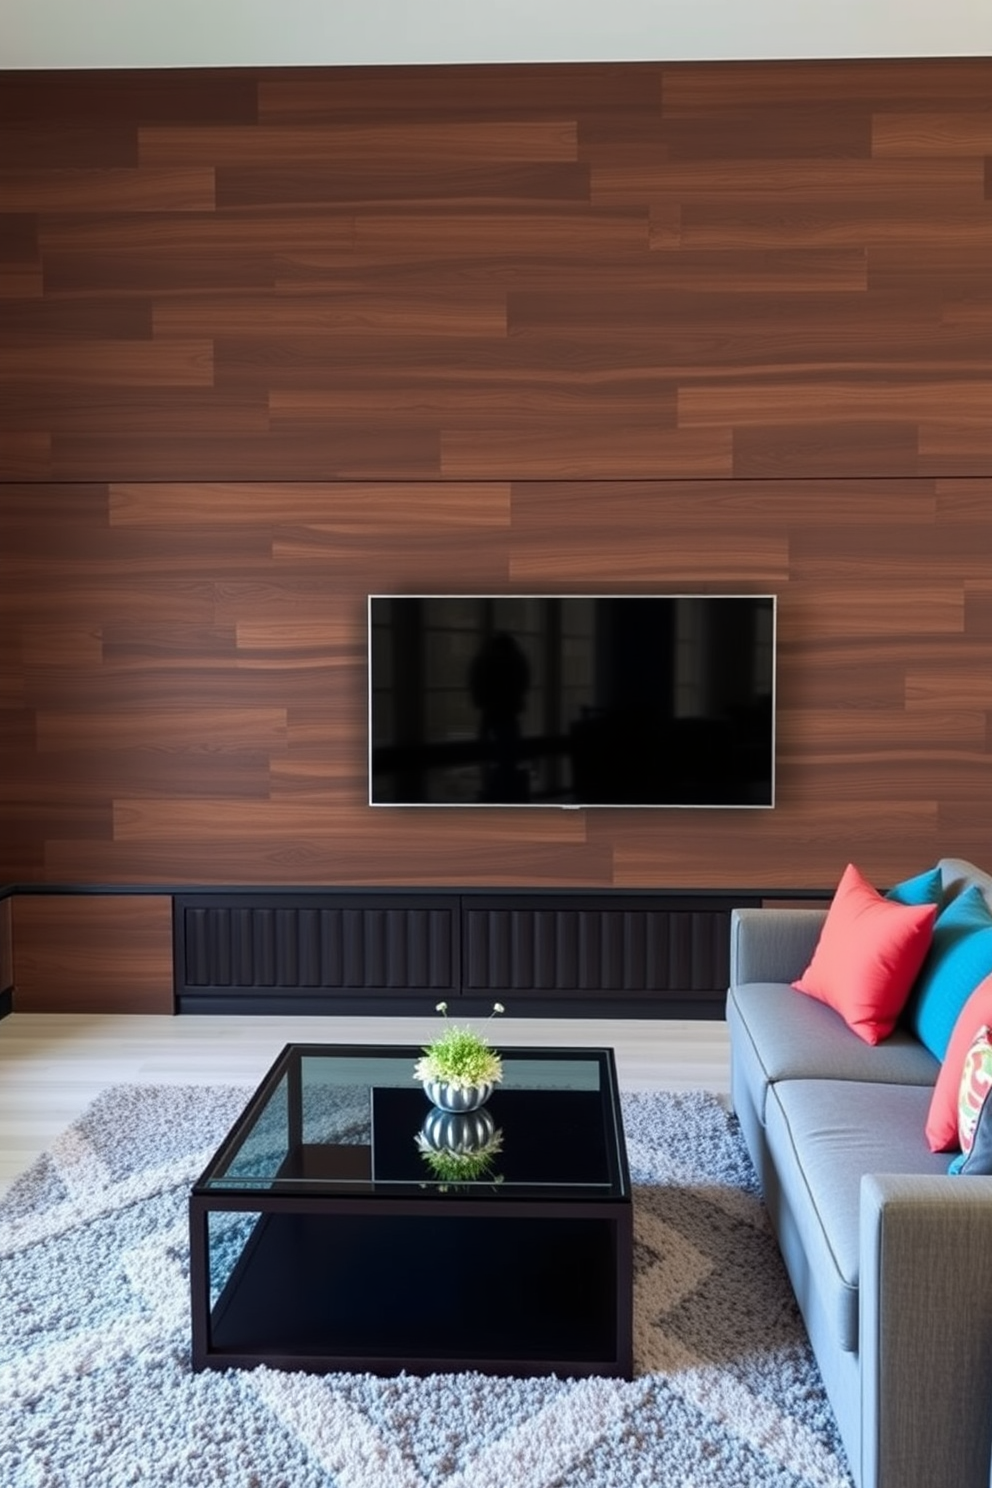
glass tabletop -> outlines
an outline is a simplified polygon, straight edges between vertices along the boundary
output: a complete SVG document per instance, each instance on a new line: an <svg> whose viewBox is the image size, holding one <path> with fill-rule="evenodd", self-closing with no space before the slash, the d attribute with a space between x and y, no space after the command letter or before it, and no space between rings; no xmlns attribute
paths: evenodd
<svg viewBox="0 0 992 1488"><path fill-rule="evenodd" d="M553 1196L614 1199L630 1195L613 1050L605 1049L500 1049L504 1076L480 1109L458 1117L434 1107L412 1071L422 1051L418 1047L287 1044L196 1185L194 1192L211 1194L294 1193L390 1196L415 1189L418 1194L531 1195L543 1190Z"/></svg>

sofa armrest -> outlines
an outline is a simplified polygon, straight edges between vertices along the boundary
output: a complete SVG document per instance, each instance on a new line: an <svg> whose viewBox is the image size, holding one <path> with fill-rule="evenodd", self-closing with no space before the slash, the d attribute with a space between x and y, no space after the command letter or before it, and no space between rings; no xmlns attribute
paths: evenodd
<svg viewBox="0 0 992 1488"><path fill-rule="evenodd" d="M955 1484L955 1488L988 1488L992 1455L992 1178L889 1175L870 1175L862 1178L860 1224L859 1344L862 1392L862 1485L873 1488L930 1488L937 1483Z"/></svg>
<svg viewBox="0 0 992 1488"><path fill-rule="evenodd" d="M740 908L732 910L730 942L730 982L733 987L756 982L792 982L801 976L810 962L827 914L825 909L770 909Z"/></svg>

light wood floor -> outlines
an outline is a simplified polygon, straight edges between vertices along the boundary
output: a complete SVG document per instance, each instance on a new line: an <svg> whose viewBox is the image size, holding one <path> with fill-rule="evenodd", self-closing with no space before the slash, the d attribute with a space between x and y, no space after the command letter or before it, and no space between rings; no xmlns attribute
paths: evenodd
<svg viewBox="0 0 992 1488"><path fill-rule="evenodd" d="M436 1028L430 1019L372 1018L14 1014L0 1021L0 1193L104 1089L117 1083L204 1084L238 1083L253 1088L287 1042L422 1044ZM498 1042L502 1045L608 1046L614 1048L622 1089L706 1089L726 1093L729 1083L729 1048L726 1025L718 1021L521 1019L500 1019Z"/></svg>

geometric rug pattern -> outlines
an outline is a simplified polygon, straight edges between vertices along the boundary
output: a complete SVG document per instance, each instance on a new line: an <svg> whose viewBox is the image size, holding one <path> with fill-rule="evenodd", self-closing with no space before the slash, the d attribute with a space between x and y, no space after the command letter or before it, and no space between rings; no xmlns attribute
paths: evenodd
<svg viewBox="0 0 992 1488"><path fill-rule="evenodd" d="M7 1488L518 1488L853 1488L844 1455L735 1119L718 1097L704 1092L624 1094L623 1104L635 1214L635 1379L495 1378L481 1373L428 1376L310 1375L262 1368L192 1373L189 1366L188 1189L245 1103L247 1086L126 1086L107 1090L12 1187L0 1204L0 1484Z"/></svg>

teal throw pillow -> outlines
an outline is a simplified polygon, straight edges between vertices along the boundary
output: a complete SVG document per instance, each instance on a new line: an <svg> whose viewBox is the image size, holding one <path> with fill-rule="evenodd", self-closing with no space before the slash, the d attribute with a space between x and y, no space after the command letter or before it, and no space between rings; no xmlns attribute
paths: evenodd
<svg viewBox="0 0 992 1488"><path fill-rule="evenodd" d="M884 897L902 904L917 906L931 904L941 905L943 897L943 882L939 867L935 867L920 874L896 884L887 891Z"/></svg>
<svg viewBox="0 0 992 1488"><path fill-rule="evenodd" d="M943 1061L958 1015L971 993L992 970L992 914L979 888L973 884L948 903L935 921L931 945L906 1004L902 1021L939 1061Z"/></svg>

